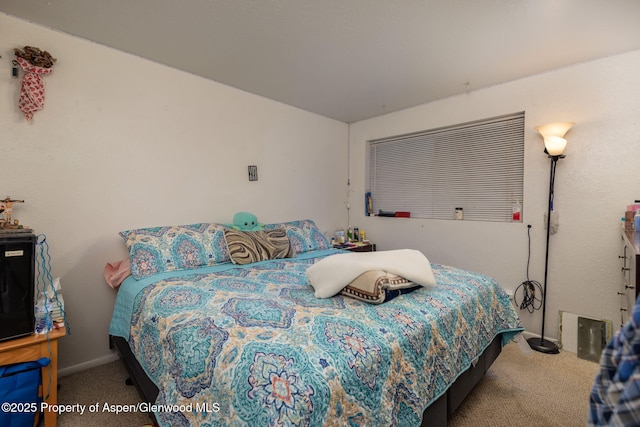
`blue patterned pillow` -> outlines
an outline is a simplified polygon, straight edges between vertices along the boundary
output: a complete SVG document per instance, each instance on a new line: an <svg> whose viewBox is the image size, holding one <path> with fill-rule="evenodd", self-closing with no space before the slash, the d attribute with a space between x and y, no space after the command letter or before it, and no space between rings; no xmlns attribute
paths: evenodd
<svg viewBox="0 0 640 427"><path fill-rule="evenodd" d="M164 272L202 267L230 262L229 256L224 238L224 225L202 223L189 225L156 227L124 231L119 233L124 240L130 254L132 276L137 279Z"/></svg>
<svg viewBox="0 0 640 427"><path fill-rule="evenodd" d="M285 230L292 246L298 254L315 250L328 249L332 247L330 242L326 236L319 230L313 220L301 220L282 223L270 224L265 225L264 229L269 230L281 228Z"/></svg>

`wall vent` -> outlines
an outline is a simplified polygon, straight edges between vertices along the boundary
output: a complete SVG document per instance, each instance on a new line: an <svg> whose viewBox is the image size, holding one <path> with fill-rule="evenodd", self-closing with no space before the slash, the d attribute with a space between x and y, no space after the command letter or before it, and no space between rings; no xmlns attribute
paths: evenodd
<svg viewBox="0 0 640 427"><path fill-rule="evenodd" d="M582 359L590 360L599 363L601 354L608 342L606 325L604 321L581 317L578 317L578 347L577 356Z"/></svg>
<svg viewBox="0 0 640 427"><path fill-rule="evenodd" d="M569 351L577 354L578 358L599 362L601 353L612 336L612 324L610 320L595 319L567 312L560 311L559 319L560 323L559 330L559 345L562 350Z"/></svg>

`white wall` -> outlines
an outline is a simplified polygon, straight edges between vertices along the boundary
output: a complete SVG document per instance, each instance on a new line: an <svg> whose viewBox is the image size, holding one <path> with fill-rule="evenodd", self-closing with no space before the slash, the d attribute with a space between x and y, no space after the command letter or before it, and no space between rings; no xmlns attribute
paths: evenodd
<svg viewBox="0 0 640 427"><path fill-rule="evenodd" d="M450 98L353 124L350 131L350 176L351 224L365 230L380 249L408 247L422 250L431 261L478 271L496 277L506 289L513 290L526 279L527 245L527 223L532 225L530 279L543 283L546 234L543 219L547 206L550 161L543 153L543 141L533 127L553 121L573 121L577 123L567 134L566 158L558 162L555 191L556 208L560 217L559 233L551 236L545 336L557 337L558 310L612 320L615 328L619 326L619 299L617 295L621 277L618 255L621 242L620 219L627 205L640 196L640 50L542 74ZM525 110L525 154L523 223L493 223L445 220L395 219L364 216L365 158L367 140L470 121ZM531 314L522 310L520 315L527 330L540 334L541 310ZM495 163L500 163L500 155L496 153Z"/></svg>
<svg viewBox="0 0 640 427"><path fill-rule="evenodd" d="M14 217L47 237L52 257L53 277L60 277L72 334L60 341L60 368L67 373L114 357L108 349L107 333L115 292L105 284L102 273L105 263L126 257L126 250L117 232L136 227L203 222L230 222L236 211L253 211L261 222L313 218L323 230L333 230L346 223L347 125L92 43L0 14L0 197L7 195L27 201L14 207ZM20 80L10 78L13 48L33 45L49 51L58 59L53 74L46 76L46 105L29 123L17 108ZM259 182L248 182L247 165L258 165Z"/></svg>

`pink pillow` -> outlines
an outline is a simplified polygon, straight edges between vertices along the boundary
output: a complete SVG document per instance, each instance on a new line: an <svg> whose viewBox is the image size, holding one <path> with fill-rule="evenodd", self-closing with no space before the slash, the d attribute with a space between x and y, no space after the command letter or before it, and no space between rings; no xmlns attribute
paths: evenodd
<svg viewBox="0 0 640 427"><path fill-rule="evenodd" d="M131 269L130 260L128 257L127 259L111 263L107 263L104 268L104 276L106 281L109 286L115 289L131 274Z"/></svg>

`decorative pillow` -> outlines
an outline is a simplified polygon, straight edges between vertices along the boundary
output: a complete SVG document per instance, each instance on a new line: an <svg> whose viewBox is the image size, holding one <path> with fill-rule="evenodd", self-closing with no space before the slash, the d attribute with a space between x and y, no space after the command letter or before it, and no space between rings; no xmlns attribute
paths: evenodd
<svg viewBox="0 0 640 427"><path fill-rule="evenodd" d="M238 264L243 265L265 260L287 258L292 258L296 256L296 252L292 247L285 230L281 229L254 231L243 231L232 229L224 229L224 235L231 260L234 264Z"/></svg>
<svg viewBox="0 0 640 427"><path fill-rule="evenodd" d="M120 232L130 253L131 273L134 278L138 279L163 272L188 269L225 263L230 261L224 238L224 226L220 224L201 223L189 225L155 227L124 231Z"/></svg>
<svg viewBox="0 0 640 427"><path fill-rule="evenodd" d="M270 224L265 225L265 230L280 229L285 229L293 247L298 254L315 250L328 249L332 247L330 242L324 234L317 227L313 220L301 220L282 223Z"/></svg>
<svg viewBox="0 0 640 427"><path fill-rule="evenodd" d="M340 292L343 295L347 296L369 303L376 304L380 304L390 300L402 294L411 292L422 287L402 277L380 270L371 270L362 274L355 279Z"/></svg>

